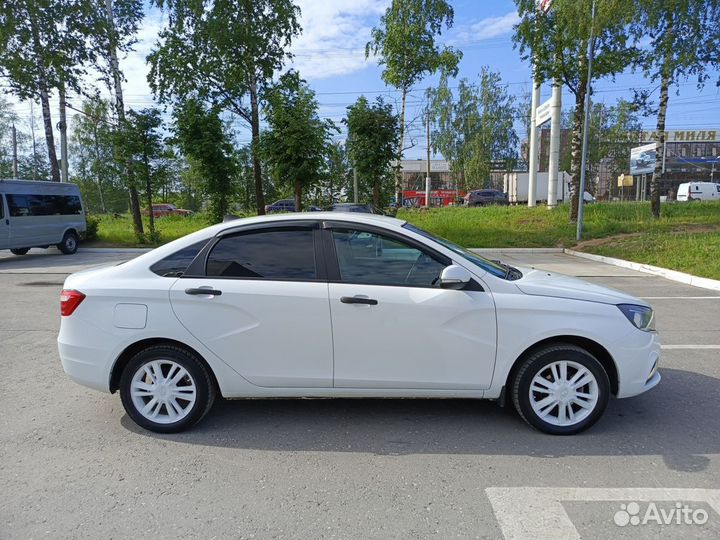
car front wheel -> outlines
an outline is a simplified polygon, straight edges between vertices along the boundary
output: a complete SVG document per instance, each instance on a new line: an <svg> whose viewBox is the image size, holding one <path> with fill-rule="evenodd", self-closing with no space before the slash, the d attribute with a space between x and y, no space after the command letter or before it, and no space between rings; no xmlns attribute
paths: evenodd
<svg viewBox="0 0 720 540"><path fill-rule="evenodd" d="M15 255L24 255L28 253L29 249L30 248L14 248L9 250Z"/></svg>
<svg viewBox="0 0 720 540"><path fill-rule="evenodd" d="M120 383L121 400L128 415L140 426L151 431L166 433L174 433L187 429L201 420L210 409L215 398L215 386L205 366L195 355L184 349L168 345L151 347L140 352L133 357L123 371Z"/></svg>
<svg viewBox="0 0 720 540"><path fill-rule="evenodd" d="M546 433L558 435L570 435L578 433L592 426L602 415L608 403L610 388L608 376L604 368L595 357L582 348L568 344L558 344L542 348L531 355L524 361L516 375L512 388L512 396L516 409L524 420L537 429Z"/></svg>

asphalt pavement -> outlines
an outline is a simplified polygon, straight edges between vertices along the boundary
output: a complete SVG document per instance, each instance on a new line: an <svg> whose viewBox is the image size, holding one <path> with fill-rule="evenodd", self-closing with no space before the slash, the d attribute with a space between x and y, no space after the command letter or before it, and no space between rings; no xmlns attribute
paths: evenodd
<svg viewBox="0 0 720 540"><path fill-rule="evenodd" d="M661 385L636 399L612 400L603 419L589 431L574 437L553 437L531 430L511 409L473 400L276 400L220 401L196 429L177 435L157 435L138 428L125 415L118 395L101 394L72 383L61 370L55 343L59 324L58 297L66 274L83 268L127 260L138 253L121 251L82 251L67 257L54 250L35 250L23 257L0 254L0 286L4 296L0 329L0 538L451 538L720 538L720 293L558 253L499 253L491 256L508 262L571 274L648 299L655 308L663 345Z"/></svg>

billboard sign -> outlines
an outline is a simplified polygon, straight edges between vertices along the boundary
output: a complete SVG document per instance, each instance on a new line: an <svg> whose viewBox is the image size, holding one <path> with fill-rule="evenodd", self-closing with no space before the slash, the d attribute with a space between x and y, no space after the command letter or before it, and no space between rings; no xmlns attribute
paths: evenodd
<svg viewBox="0 0 720 540"><path fill-rule="evenodd" d="M651 143L631 149L630 158L630 175L638 175L652 173L654 170L656 162L656 155L655 151L656 143Z"/></svg>

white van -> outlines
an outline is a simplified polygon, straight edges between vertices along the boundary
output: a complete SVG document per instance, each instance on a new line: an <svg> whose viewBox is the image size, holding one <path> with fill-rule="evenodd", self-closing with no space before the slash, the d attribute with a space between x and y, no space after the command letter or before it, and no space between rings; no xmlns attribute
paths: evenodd
<svg viewBox="0 0 720 540"><path fill-rule="evenodd" d="M63 254L72 254L76 252L80 238L84 237L86 230L86 220L79 189L75 184L40 181L0 180L0 249L10 249L15 255L25 255L31 247L46 248L54 244Z"/></svg>
<svg viewBox="0 0 720 540"><path fill-rule="evenodd" d="M720 184L709 182L690 182L680 184L677 193L677 201L708 200L720 200Z"/></svg>

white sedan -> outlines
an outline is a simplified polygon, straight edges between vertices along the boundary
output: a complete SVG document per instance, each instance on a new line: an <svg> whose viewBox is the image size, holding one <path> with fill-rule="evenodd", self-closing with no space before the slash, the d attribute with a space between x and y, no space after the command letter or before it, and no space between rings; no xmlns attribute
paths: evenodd
<svg viewBox="0 0 720 540"><path fill-rule="evenodd" d="M157 432L176 432L193 426L209 411L215 398L346 397L482 398L512 403L523 419L542 432L572 435L594 424L602 414L611 395L622 399L645 392L660 382L658 367L660 348L651 307L640 299L577 279L528 268L516 268L488 260L401 220L369 214L314 213L277 215L232 221L206 228L120 265L77 273L67 277L62 294L59 351L65 372L78 383L106 392L118 391L128 415L140 426Z"/></svg>

